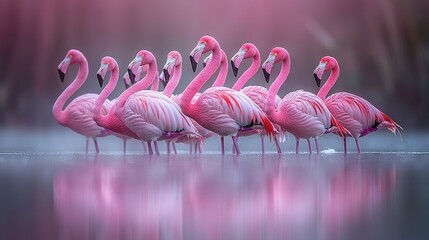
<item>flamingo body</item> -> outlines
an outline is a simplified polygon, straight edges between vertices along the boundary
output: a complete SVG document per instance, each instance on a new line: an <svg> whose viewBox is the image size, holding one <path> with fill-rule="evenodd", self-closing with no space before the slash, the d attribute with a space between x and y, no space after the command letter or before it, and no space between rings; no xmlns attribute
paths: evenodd
<svg viewBox="0 0 429 240"><path fill-rule="evenodd" d="M182 112L179 106L172 100L161 93L148 90L144 90L133 94L130 97L125 104L123 109L124 123L143 140L148 141L155 141L161 138L166 139L177 138L179 133L192 134L199 135L191 123Z"/></svg>
<svg viewBox="0 0 429 240"><path fill-rule="evenodd" d="M84 94L74 99L67 107L64 111L64 115L63 119L58 121L59 124L68 127L79 134L89 137L93 138L106 136L110 134L110 131L104 128L97 125L93 119L92 114L93 107L95 102L98 97L98 94ZM108 112L112 105L110 101L106 101L102 107L102 111L105 115Z"/></svg>
<svg viewBox="0 0 429 240"><path fill-rule="evenodd" d="M321 99L312 93L301 90L297 90L286 95L279 103L277 112L281 114L279 119L271 119L276 123L280 125L289 132L293 134L298 139L304 139L317 138L325 133L331 127L331 116L329 110Z"/></svg>

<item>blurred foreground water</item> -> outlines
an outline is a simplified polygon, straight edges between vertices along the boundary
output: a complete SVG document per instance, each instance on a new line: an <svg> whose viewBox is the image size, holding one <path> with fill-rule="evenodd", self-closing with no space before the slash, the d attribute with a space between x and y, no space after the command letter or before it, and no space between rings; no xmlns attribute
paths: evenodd
<svg viewBox="0 0 429 240"><path fill-rule="evenodd" d="M141 145L137 142L130 142L130 152L126 155L121 154L121 142L113 137L100 140L101 154L83 154L84 139L68 130L33 132L3 131L0 137L0 239L428 239L429 193L429 154L427 150L428 138L422 134L407 134L401 139L381 132L362 139L364 153L359 156L355 153L342 154L341 143L336 136L325 136L320 144L325 153L319 155L303 153L296 155L291 152L294 147L291 138L281 145L285 153L280 156L274 153L274 146L267 141L268 155L255 154L259 149L259 138L244 138L239 140L245 153L240 156L218 155L218 143L215 137L206 144L206 153L199 155L189 155L186 146L179 145L179 154L169 156L163 151L164 144L160 143L162 154L158 156L149 156L141 152Z"/></svg>

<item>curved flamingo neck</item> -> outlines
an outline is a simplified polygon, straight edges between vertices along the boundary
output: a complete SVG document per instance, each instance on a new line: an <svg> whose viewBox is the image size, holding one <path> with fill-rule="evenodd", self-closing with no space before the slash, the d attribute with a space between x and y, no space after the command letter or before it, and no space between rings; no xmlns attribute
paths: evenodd
<svg viewBox="0 0 429 240"><path fill-rule="evenodd" d="M219 73L215 81L212 86L213 87L219 87L224 86L224 82L225 83L228 71L228 66L226 53L222 50L221 51L222 57L221 55L220 69Z"/></svg>
<svg viewBox="0 0 429 240"><path fill-rule="evenodd" d="M238 91L243 88L243 87L251 77L255 75L258 70L261 63L260 55L258 50L256 48L256 52L254 56L253 55L253 60L251 65L241 76L237 81L232 88L233 89Z"/></svg>
<svg viewBox="0 0 429 240"><path fill-rule="evenodd" d="M159 77L157 73L154 76L154 77L150 90L154 91L158 91L159 89L159 79L158 79Z"/></svg>
<svg viewBox="0 0 429 240"><path fill-rule="evenodd" d="M111 114L111 110L107 115L102 115L101 113L101 109L104 103L108 97L112 92L116 86L119 78L119 72L117 64L112 70L112 72L109 80L107 85L105 87L101 92L97 99L96 99L93 110L93 118L96 123L107 121L111 118L107 116Z"/></svg>
<svg viewBox="0 0 429 240"><path fill-rule="evenodd" d="M67 120L65 115L65 111L63 109L66 102L84 83L86 81L88 74L88 63L86 59L83 55L81 55L78 61L79 69L76 77L73 81L61 94L57 99L54 104L53 109L52 111L55 119L59 122L63 123Z"/></svg>
<svg viewBox="0 0 429 240"><path fill-rule="evenodd" d="M193 105L191 102L194 96L216 71L220 64L221 58L220 48L218 44L216 44L213 50L212 60L208 64L191 82L185 90L182 95L181 99L180 106L183 112L187 115L194 115L193 109Z"/></svg>
<svg viewBox="0 0 429 240"><path fill-rule="evenodd" d="M152 61L148 63L149 67L148 73L146 75L142 80L136 83L127 89L120 95L115 103L116 109L115 107L116 110L124 106L125 103L131 95L141 90L143 90L147 88L150 84L152 84L155 79L157 72L157 66L156 59L153 59ZM116 111L117 115L122 113L122 111Z"/></svg>
<svg viewBox="0 0 429 240"><path fill-rule="evenodd" d="M275 120L280 118L279 114L275 108L275 99L280 88L286 80L288 75L290 71L290 63L289 56L287 56L282 62L282 66L279 74L275 80L272 84L269 89L268 94L266 101L266 113L269 118Z"/></svg>
<svg viewBox="0 0 429 240"><path fill-rule="evenodd" d="M165 96L171 97L172 94L176 88L180 80L182 73L182 65L181 63L174 67L174 69L173 74L170 81L167 84L163 92Z"/></svg>
<svg viewBox="0 0 429 240"><path fill-rule="evenodd" d="M326 97L331 88L333 87L337 80L339 76L340 70L338 64L336 64L332 69L329 77L325 84L322 87L319 91L317 95L322 99L324 100Z"/></svg>

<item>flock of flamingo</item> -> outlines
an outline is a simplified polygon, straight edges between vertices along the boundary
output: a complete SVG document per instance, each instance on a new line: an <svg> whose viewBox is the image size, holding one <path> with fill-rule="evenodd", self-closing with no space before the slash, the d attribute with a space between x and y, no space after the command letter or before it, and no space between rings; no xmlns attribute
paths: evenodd
<svg viewBox="0 0 429 240"><path fill-rule="evenodd" d="M71 49L57 68L62 82L69 66L76 64L80 67L76 78L60 95L53 106L53 115L59 124L65 126L86 137L86 152L88 153L89 138L92 138L97 153L99 153L97 138L112 135L123 139L123 151L126 152L126 141L132 138L143 141L144 152L159 154L158 141L166 141L168 155L172 150L177 154L176 143L190 144L190 152L202 152L204 140L217 134L220 138L222 154L225 154L224 137L231 136L233 144L232 151L236 154L242 153L238 144L239 137L257 134L261 140L262 153L265 153L264 138L269 137L276 145L278 154L282 152L280 145L286 133L290 133L296 138L296 154L299 150L299 139L307 139L309 152L312 153L310 139L314 139L317 153L319 153L318 137L328 133L334 133L343 138L345 154L347 150L346 137L354 137L357 150L360 154L359 138L384 126L395 134L402 128L389 117L363 98L347 92L339 92L327 97L328 93L339 77L339 66L334 57L324 56L314 71L314 77L319 88L323 73L330 72L330 76L317 94L301 90L294 91L281 98L277 94L290 72L291 59L287 50L280 47L273 48L261 68L268 84L273 64L281 63L280 73L268 89L261 86L244 86L249 79L254 76L260 67L261 61L258 49L252 43L245 43L230 60L235 77L243 59L253 58L253 62L231 88L224 87L228 71L227 58L216 39L210 36L203 36L190 54L190 59L194 73L202 54L212 52L203 62L204 67L181 94L172 95L181 78L182 70L182 58L179 52L173 51L169 53L161 74L158 74L156 57L148 50L140 50L131 62L124 77L126 89L119 97L113 100L107 99L116 86L119 78L119 67L114 58L106 56L102 59L97 78L101 88L108 70L112 73L107 84L100 94L85 94L76 98L64 109L65 102L86 82L88 74L88 63L81 51ZM198 92L220 66L220 71L213 85L202 93ZM160 81L164 86L164 92L158 91Z"/></svg>

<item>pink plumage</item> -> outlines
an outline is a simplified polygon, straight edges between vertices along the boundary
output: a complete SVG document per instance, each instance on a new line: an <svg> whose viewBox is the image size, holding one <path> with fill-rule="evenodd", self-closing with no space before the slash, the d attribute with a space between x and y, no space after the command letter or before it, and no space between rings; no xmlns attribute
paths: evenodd
<svg viewBox="0 0 429 240"><path fill-rule="evenodd" d="M218 134L221 138L222 154L224 154L223 136L232 136L236 153L240 154L236 136L237 132L245 130L252 131L262 128L266 129L268 136L274 136L275 132L273 127L261 109L245 95L238 91L223 87L213 87L208 89L192 104L192 100L194 96L202 86L214 73L220 64L221 56L221 50L217 41L213 37L205 36L199 40L198 44L191 53L191 61L193 69L195 72L197 63L201 55L212 50L213 57L206 67L193 79L182 95L180 105L184 113L191 117L204 127Z"/></svg>
<svg viewBox="0 0 429 240"><path fill-rule="evenodd" d="M127 90L131 93L127 99L118 100L118 105L122 107L116 109L116 114L121 121L136 134L143 141L148 142L148 146L153 141L174 139L186 135L190 135L199 136L198 132L187 117L183 113L178 105L168 97L162 93L154 91L146 90L137 91L141 88L141 82L138 82ZM149 70L146 77L151 80L157 73L156 59L150 51L143 50L138 52L135 59L128 66L129 74L135 65L149 65ZM149 153L153 152L149 146Z"/></svg>
<svg viewBox="0 0 429 240"><path fill-rule="evenodd" d="M275 63L282 62L282 67L279 75L270 87L266 103L266 112L271 121L280 125L295 136L296 140L296 153L298 153L299 143L299 139L303 138L307 140L310 152L311 154L310 137L315 139L317 153L319 150L317 138L329 131L347 131L341 126L333 126L333 123L337 123L332 117L328 109L322 99L312 93L300 90L289 93L281 100L277 108L275 106L275 97L282 84L285 82L290 70L290 56L286 49L278 47L272 49L267 60L263 63L262 70L268 83L271 70Z"/></svg>
<svg viewBox="0 0 429 240"><path fill-rule="evenodd" d="M98 96L97 94L85 94L76 98L63 110L66 101L83 85L87 78L88 74L88 64L86 59L80 51L72 49L67 54L63 61L59 65L58 70L61 80L63 80L69 66L75 64L79 64L79 70L76 78L63 92L58 98L54 104L52 111L54 117L60 125L65 126L82 135L86 136L86 152L88 152L88 138L92 138L96 149L96 152L99 153L98 143L96 138L106 136L110 134L110 131L97 125L92 116L93 107ZM106 114L111 106L111 102L106 102L100 107L100 111Z"/></svg>
<svg viewBox="0 0 429 240"><path fill-rule="evenodd" d="M325 103L332 114L350 133L346 135L353 137L356 142L358 153L360 153L358 138L362 137L376 130L381 127L385 127L396 134L402 127L400 126L389 117L366 100L353 94L345 92L341 92L333 94L327 98L326 97L329 91L333 86L338 78L340 70L338 63L334 57L325 56L321 60L314 72L316 83L320 86L321 79L325 71L332 71L327 81L320 90L318 94L320 98L325 99ZM344 150L346 153L346 139L344 136Z"/></svg>
<svg viewBox="0 0 429 240"><path fill-rule="evenodd" d="M231 63L234 75L237 76L238 71L241 64L242 60L249 58L253 59L251 66L244 72L236 82L232 88L243 93L247 96L261 108L265 113L265 102L268 94L268 90L264 87L260 86L250 86L243 88L243 87L248 80L255 75L259 68L261 63L260 54L256 46L250 43L244 43L241 47L237 53L231 58ZM284 132L280 125L274 124L275 128L281 140L284 140ZM263 131L259 133L261 137L262 152L265 153L264 146L264 135L265 137L267 132ZM274 138L278 153L281 153L281 149L277 137ZM280 101L280 97L276 96L275 100L275 104L276 108ZM238 136L246 136L249 134L245 132L239 132Z"/></svg>

